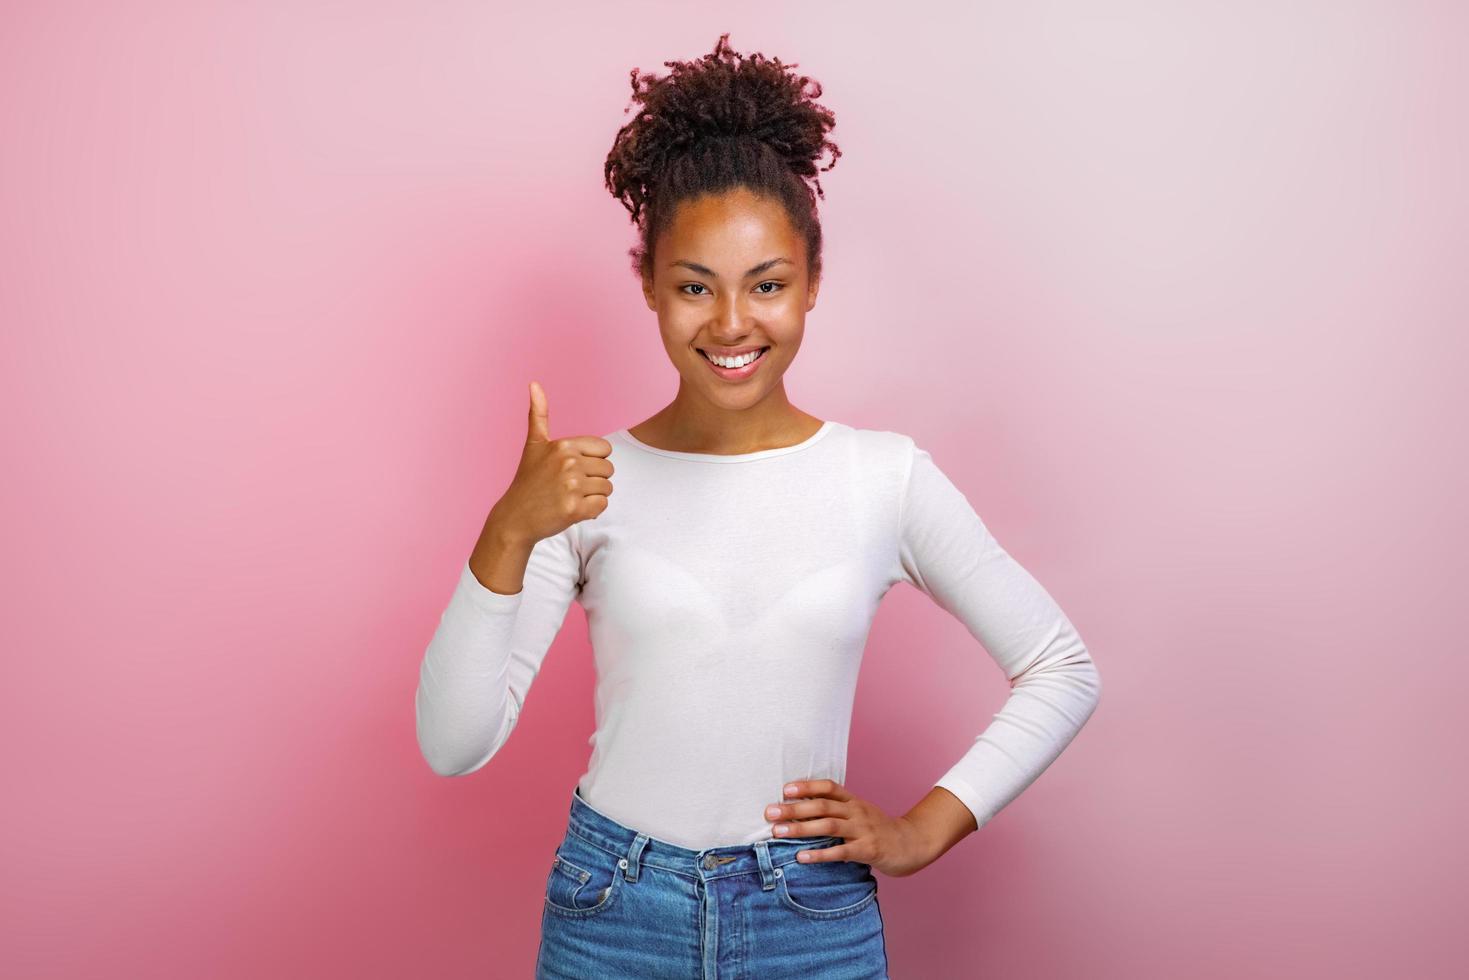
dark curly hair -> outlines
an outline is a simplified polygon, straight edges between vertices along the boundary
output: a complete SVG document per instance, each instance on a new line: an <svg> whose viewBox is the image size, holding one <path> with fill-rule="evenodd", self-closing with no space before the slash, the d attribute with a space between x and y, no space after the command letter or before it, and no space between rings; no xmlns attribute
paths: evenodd
<svg viewBox="0 0 1469 980"><path fill-rule="evenodd" d="M799 66L754 53L744 57L729 48L727 32L720 37L711 53L691 62L663 62L671 71L663 78L631 69L632 101L642 105L636 116L618 131L604 165L607 189L623 203L640 232L640 242L629 251L635 275L652 277L653 245L684 200L741 186L780 202L807 243L808 267L812 281L820 277L822 239L816 199L824 196L817 173L833 168L842 151L825 136L835 123L835 114L813 101L823 92L820 83L788 70ZM830 164L816 167L826 151L831 153Z"/></svg>

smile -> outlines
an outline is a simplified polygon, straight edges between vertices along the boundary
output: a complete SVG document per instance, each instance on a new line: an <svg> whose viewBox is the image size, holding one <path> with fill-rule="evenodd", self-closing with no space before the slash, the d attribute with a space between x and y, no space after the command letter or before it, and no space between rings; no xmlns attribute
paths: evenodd
<svg viewBox="0 0 1469 980"><path fill-rule="evenodd" d="M765 353L770 349L768 346L752 353L733 358L721 358L717 362L703 351L699 351L700 355L718 376L726 380L741 380L753 374L763 360Z"/></svg>

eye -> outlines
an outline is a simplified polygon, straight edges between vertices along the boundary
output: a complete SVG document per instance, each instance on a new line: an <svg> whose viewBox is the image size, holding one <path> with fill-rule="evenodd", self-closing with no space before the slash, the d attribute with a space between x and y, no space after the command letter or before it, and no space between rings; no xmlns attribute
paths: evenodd
<svg viewBox="0 0 1469 980"><path fill-rule="evenodd" d="M756 289L766 295L771 294L784 288L784 284L773 280L763 282L757 285ZM776 287L775 289L769 290L760 290L760 287L768 285Z"/></svg>
<svg viewBox="0 0 1469 980"><path fill-rule="evenodd" d="M698 283L688 283L679 287L681 291L691 288L701 289L701 290L706 288L702 284ZM686 293L686 295L702 295L698 293Z"/></svg>

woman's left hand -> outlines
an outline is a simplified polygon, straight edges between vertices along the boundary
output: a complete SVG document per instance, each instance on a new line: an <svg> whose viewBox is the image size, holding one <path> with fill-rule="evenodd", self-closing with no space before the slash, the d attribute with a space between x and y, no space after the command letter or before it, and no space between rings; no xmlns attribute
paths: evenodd
<svg viewBox="0 0 1469 980"><path fill-rule="evenodd" d="M766 819L776 823L773 834L776 839L794 837L833 836L843 838L843 842L829 847L798 852L797 858L804 863L819 861L864 861L889 876L902 877L916 872L934 860L933 849L916 826L902 817L890 817L870 801L859 798L831 779L790 782L785 788L786 798L813 797L796 801L771 804L765 811Z"/></svg>

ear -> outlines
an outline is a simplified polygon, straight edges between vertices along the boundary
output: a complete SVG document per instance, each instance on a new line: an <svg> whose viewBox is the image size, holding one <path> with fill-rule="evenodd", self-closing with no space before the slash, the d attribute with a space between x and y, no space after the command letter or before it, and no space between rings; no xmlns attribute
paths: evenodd
<svg viewBox="0 0 1469 980"><path fill-rule="evenodd" d="M649 309L656 312L656 306L653 277L645 271L642 276L642 288L645 302Z"/></svg>
<svg viewBox="0 0 1469 980"><path fill-rule="evenodd" d="M808 287L807 309L808 313L815 305L820 286L820 276L813 279Z"/></svg>

